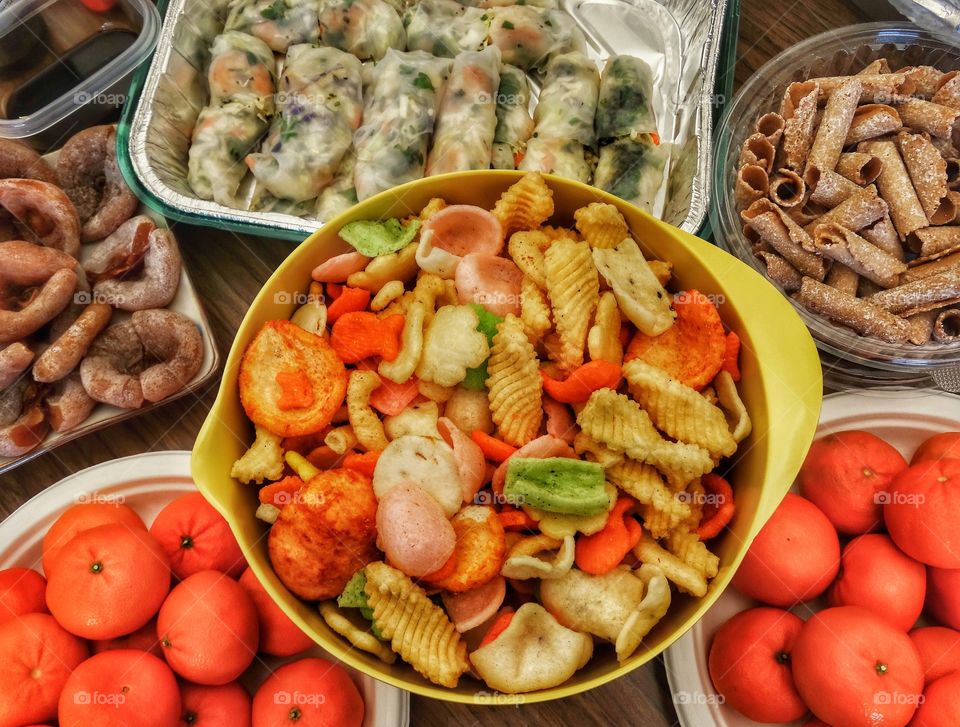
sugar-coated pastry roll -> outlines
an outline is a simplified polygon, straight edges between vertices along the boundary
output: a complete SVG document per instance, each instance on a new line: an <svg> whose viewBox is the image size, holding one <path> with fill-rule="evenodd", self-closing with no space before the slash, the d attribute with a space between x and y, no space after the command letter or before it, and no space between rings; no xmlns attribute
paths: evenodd
<svg viewBox="0 0 960 727"><path fill-rule="evenodd" d="M834 171L826 170L821 173L820 178L815 188L809 197L810 201L830 209L836 207L852 195L858 193L861 187L852 181Z"/></svg>
<svg viewBox="0 0 960 727"><path fill-rule="evenodd" d="M925 278L945 271L951 268L960 267L960 251L958 251L932 261L926 262L922 262L921 260L911 262L908 269L902 276L901 281L904 284ZM921 264L915 264L919 261Z"/></svg>
<svg viewBox="0 0 960 727"><path fill-rule="evenodd" d="M960 109L960 75L955 70L949 74L944 74L936 91L933 95L931 99L934 103L951 108Z"/></svg>
<svg viewBox="0 0 960 727"><path fill-rule="evenodd" d="M860 277L858 273L840 262L834 261L830 267L823 282L827 285L850 295L856 295L859 287Z"/></svg>
<svg viewBox="0 0 960 727"><path fill-rule="evenodd" d="M776 148L769 138L761 133L757 132L748 137L743 145L738 162L738 169L748 164L760 165L769 174L773 171L776 154Z"/></svg>
<svg viewBox="0 0 960 727"><path fill-rule="evenodd" d="M760 251L755 254L765 263L767 277L788 292L799 290L803 276L785 259L774 251Z"/></svg>
<svg viewBox="0 0 960 727"><path fill-rule="evenodd" d="M856 109L844 142L844 146L855 145L862 141L883 136L897 131L904 125L896 109L888 104L865 104Z"/></svg>
<svg viewBox="0 0 960 727"><path fill-rule="evenodd" d="M924 311L944 307L960 301L960 268L949 268L944 271L885 290L870 296L869 301L897 315L908 316Z"/></svg>
<svg viewBox="0 0 960 727"><path fill-rule="evenodd" d="M750 206L754 201L766 197L769 192L769 178L764 168L757 164L748 164L741 167L738 171L734 193L737 206L742 209Z"/></svg>
<svg viewBox="0 0 960 727"><path fill-rule="evenodd" d="M587 162L583 145L571 140L541 138L533 135L529 140L522 160L518 168L524 171L536 171L555 174L586 183L590 181L590 168Z"/></svg>
<svg viewBox="0 0 960 727"><path fill-rule="evenodd" d="M785 168L778 171L769 181L769 197L780 206L786 208L801 204L804 200L806 192L806 186L802 177L794 171Z"/></svg>
<svg viewBox="0 0 960 727"><path fill-rule="evenodd" d="M320 41L324 45L331 46L352 54L362 60L380 60L389 48L405 50L406 36L402 21L396 9L384 0L319 0Z"/></svg>
<svg viewBox="0 0 960 727"><path fill-rule="evenodd" d="M648 64L636 56L620 55L609 58L604 65L600 85L596 117L596 132L599 139L605 139L657 133L657 124L653 104L653 73Z"/></svg>
<svg viewBox="0 0 960 727"><path fill-rule="evenodd" d="M522 154L528 140L533 133L534 122L529 112L530 95L529 82L525 73L517 67L505 64L500 69L500 82L497 94L496 115L497 122L494 137L491 166L498 169L516 169L517 160Z"/></svg>
<svg viewBox="0 0 960 727"><path fill-rule="evenodd" d="M207 74L211 106L233 101L240 101L252 106L268 118L274 112L274 95L276 87L274 52L261 40L245 33L235 31L223 33L215 38L212 45L210 66Z"/></svg>
<svg viewBox="0 0 960 727"><path fill-rule="evenodd" d="M874 155L881 160L882 168L877 180L877 186L881 196L889 206L891 218L902 241L906 240L909 234L918 229L928 226L929 222L918 198L909 175L895 143L891 141L869 141L860 143L858 150Z"/></svg>
<svg viewBox="0 0 960 727"><path fill-rule="evenodd" d="M545 67L553 56L573 51L586 52L586 42L583 33L569 14L559 9L546 9L525 5L510 5L489 9L484 13L490 18L488 42L501 50L503 62L526 70Z"/></svg>
<svg viewBox="0 0 960 727"><path fill-rule="evenodd" d="M882 307L836 289L808 277L804 277L799 291L793 296L799 303L813 312L824 316L837 323L848 327L865 336L873 336L890 343L901 343L909 339L909 323L902 318L889 312Z"/></svg>
<svg viewBox="0 0 960 727"><path fill-rule="evenodd" d="M774 148L778 145L783 134L785 123L784 119L779 113L773 112L768 112L760 117L755 124L755 132L764 136Z"/></svg>
<svg viewBox="0 0 960 727"><path fill-rule="evenodd" d="M741 212L741 218L758 232L763 240L802 274L823 281L825 274L825 266L821 257L813 252L813 241L809 234L786 215L784 211L767 199L759 199Z"/></svg>
<svg viewBox="0 0 960 727"><path fill-rule="evenodd" d="M361 120L363 104L360 61L353 55L331 47L319 47L308 45L294 45L289 47L278 93L278 114L260 152L247 156L247 164L258 181L275 197L298 202L314 199L333 178Z"/></svg>
<svg viewBox="0 0 960 727"><path fill-rule="evenodd" d="M855 76L861 85L860 103L889 103L891 99L901 96L908 96L912 91L915 85L903 72L879 74L859 74ZM849 80L850 76L838 76L809 79L819 87L819 99L821 103L825 102L834 91L843 85Z"/></svg>
<svg viewBox="0 0 960 727"><path fill-rule="evenodd" d="M848 131L861 94L862 85L856 77L850 77L830 94L806 162L804 173L804 180L810 187L815 187L821 171L834 169L841 154Z"/></svg>
<svg viewBox="0 0 960 727"><path fill-rule="evenodd" d="M845 266L865 278L884 288L891 288L898 284L900 275L908 269L906 264L881 250L856 233L852 231L835 224L817 225L814 234L814 246L821 255Z"/></svg>
<svg viewBox="0 0 960 727"><path fill-rule="evenodd" d="M453 0L420 0L405 10L403 20L406 33L407 50L421 50L436 56L451 58L464 51L477 51L484 47L488 35L490 22L489 13L480 7L468 7Z"/></svg>
<svg viewBox="0 0 960 727"><path fill-rule="evenodd" d="M803 204L790 208L784 210L789 218L801 227L805 227L815 220L823 216L830 209L807 198Z"/></svg>
<svg viewBox="0 0 960 727"><path fill-rule="evenodd" d="M873 183L879 175L882 169L882 163L880 159L870 154L859 152L848 152L840 155L835 171L858 185L864 186Z"/></svg>
<svg viewBox="0 0 960 727"><path fill-rule="evenodd" d="M369 103L365 105L364 121L353 137L357 158L355 180L358 199L363 200L379 192L423 176L429 144L434 128L440 93L450 69L451 61L445 58L438 58L422 51L402 53L390 48L375 70L376 77L370 90Z"/></svg>
<svg viewBox="0 0 960 727"><path fill-rule="evenodd" d="M910 237L908 241L913 249L918 252L918 258L925 261L939 258L960 249L960 226L937 226L916 230Z"/></svg>
<svg viewBox="0 0 960 727"><path fill-rule="evenodd" d="M871 75L889 73L891 72L889 61L885 58L880 58L873 61L862 69L855 75Z"/></svg>
<svg viewBox="0 0 960 727"><path fill-rule="evenodd" d="M215 201L225 206L238 207L236 193L247 169L242 159L256 147L267 128L267 122L251 104L235 101L203 109L197 119L188 156L188 182L198 197Z"/></svg>
<svg viewBox="0 0 960 727"><path fill-rule="evenodd" d="M954 202L948 195L946 164L940 154L926 137L901 130L897 137L897 145L927 219L933 225L941 225L953 221L956 213Z"/></svg>
<svg viewBox="0 0 960 727"><path fill-rule="evenodd" d="M888 213L875 222L861 230L860 234L867 240L888 254L901 261L906 259L905 251Z"/></svg>
<svg viewBox="0 0 960 727"><path fill-rule="evenodd" d="M669 144L655 144L649 136L641 136L636 139L624 137L601 147L597 166L594 175L594 185L621 198L649 212L652 211L658 192L664 180L664 172L669 153Z"/></svg>
<svg viewBox="0 0 960 727"><path fill-rule="evenodd" d="M317 0L232 0L225 26L226 31L242 31L260 39L276 52L285 53L291 44L316 43L319 32Z"/></svg>
<svg viewBox="0 0 960 727"><path fill-rule="evenodd" d="M888 204L878 196L876 185L871 185L852 194L844 201L818 218L807 224L804 228L809 234L813 233L815 227L820 224L835 223L852 230L857 231L877 221L888 212Z"/></svg>
<svg viewBox="0 0 960 727"><path fill-rule="evenodd" d="M942 83L956 75L956 71L944 72L932 66L925 65L901 68L898 72L904 74L913 84L912 94L925 99L930 100Z"/></svg>
<svg viewBox="0 0 960 727"><path fill-rule="evenodd" d="M780 113L786 121L780 151L782 162L778 161L778 165L798 171L802 170L807 159L814 136L819 88L814 81L791 83L786 89Z"/></svg>
<svg viewBox="0 0 960 727"><path fill-rule="evenodd" d="M354 178L356 163L356 155L352 146L345 154L332 181L322 191L318 197L315 215L322 223L347 210L358 202Z"/></svg>
<svg viewBox="0 0 960 727"><path fill-rule="evenodd" d="M435 128L432 146L426 164L426 175L490 168L492 149L497 122L496 114L497 106L496 100L500 79L500 51L492 46L480 51L466 51L456 56L442 95Z"/></svg>
<svg viewBox="0 0 960 727"><path fill-rule="evenodd" d="M546 67L543 84L534 114L535 134L538 138L572 140L585 146L593 146L597 138L594 126L599 94L600 75L594 62L580 51L566 53L552 56Z"/></svg>
<svg viewBox="0 0 960 727"><path fill-rule="evenodd" d="M951 139L953 127L960 113L960 109L952 108L930 101L914 98L898 99L895 105L897 109L904 126L909 127L915 131L922 131L943 139Z"/></svg>
<svg viewBox="0 0 960 727"><path fill-rule="evenodd" d="M951 190L957 190L960 186L960 159L956 158L949 157L945 158L947 180L948 188Z"/></svg>
<svg viewBox="0 0 960 727"><path fill-rule="evenodd" d="M908 340L915 345L921 345L930 342L938 313L936 309L915 314L906 318L909 325L909 331Z"/></svg>
<svg viewBox="0 0 960 727"><path fill-rule="evenodd" d="M933 338L941 343L950 343L960 341L960 310L955 308L951 308L939 312L936 317L934 325Z"/></svg>
<svg viewBox="0 0 960 727"><path fill-rule="evenodd" d="M955 211L955 215L952 221L953 224L960 224L960 191L950 190L947 195L954 207Z"/></svg>

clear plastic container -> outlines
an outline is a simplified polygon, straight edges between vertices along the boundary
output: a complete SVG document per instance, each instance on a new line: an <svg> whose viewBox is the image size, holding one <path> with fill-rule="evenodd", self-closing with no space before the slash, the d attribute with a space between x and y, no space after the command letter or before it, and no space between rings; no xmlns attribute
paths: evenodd
<svg viewBox="0 0 960 727"><path fill-rule="evenodd" d="M21 139L44 151L60 145L70 132L99 121L123 105L133 71L153 52L159 35L161 17L151 0L118 0L114 6L102 12L91 11L79 0L0 0L0 137Z"/></svg>
<svg viewBox="0 0 960 727"><path fill-rule="evenodd" d="M742 223L734 199L734 184L740 150L745 139L752 133L755 120L764 113L778 108L784 91L789 83L809 78L854 74L875 59L887 58L892 68L928 64L944 70L960 69L960 51L956 38L924 30L908 23L883 22L844 27L808 39L788 49L769 61L750 78L739 91L717 126L713 177L714 199L709 212L716 243L764 274L765 265L753 255L750 243L743 234ZM954 391L960 383L960 343L915 345L911 344L892 344L859 335L850 329L840 326L794 302L795 306L816 341L824 359L825 382L838 388L881 385L932 386Z"/></svg>

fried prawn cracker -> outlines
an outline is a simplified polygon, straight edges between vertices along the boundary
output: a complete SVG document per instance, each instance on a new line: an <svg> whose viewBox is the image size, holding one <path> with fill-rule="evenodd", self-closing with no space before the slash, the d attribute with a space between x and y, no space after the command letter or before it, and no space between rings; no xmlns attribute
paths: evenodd
<svg viewBox="0 0 960 727"><path fill-rule="evenodd" d="M508 254L520 270L541 288L546 288L544 254L553 242L542 230L522 230L511 234L507 246Z"/></svg>
<svg viewBox="0 0 960 727"><path fill-rule="evenodd" d="M595 202L575 210L574 215L577 229L591 248L601 248L605 249L615 247L630 235L626 221L618 209L612 204Z"/></svg>
<svg viewBox="0 0 960 727"><path fill-rule="evenodd" d="M555 326L560 342L559 362L566 370L571 370L582 364L589 325L599 299L599 276L587 243L563 239L554 243L544 255L547 290L552 309Z"/></svg>
<svg viewBox="0 0 960 727"><path fill-rule="evenodd" d="M522 321L511 313L498 326L487 364L488 376L486 383L492 417L501 439L514 446L522 446L536 437L543 417L542 402L542 382L539 372L537 355L526 335Z"/></svg>

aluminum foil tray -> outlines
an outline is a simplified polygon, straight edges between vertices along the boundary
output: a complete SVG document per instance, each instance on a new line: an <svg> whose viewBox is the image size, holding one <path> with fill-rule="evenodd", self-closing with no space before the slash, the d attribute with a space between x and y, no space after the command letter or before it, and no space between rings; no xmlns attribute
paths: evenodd
<svg viewBox="0 0 960 727"><path fill-rule="evenodd" d="M588 54L600 61L612 55L627 54L643 57L655 72L655 109L662 141L670 143L672 151L665 182L653 210L661 219L691 233L699 230L705 221L710 200L714 88L722 50L720 41L728 4L738 0L561 0L560 7L573 17L587 37ZM169 0L159 42L151 65L135 81L118 136L118 155L127 181L148 205L170 218L199 225L300 241L323 225L323 221L276 211L238 210L196 197L186 181L187 154L194 122L208 100L205 77L212 39L221 31L215 4L207 0ZM533 77L534 90L540 86Z"/></svg>

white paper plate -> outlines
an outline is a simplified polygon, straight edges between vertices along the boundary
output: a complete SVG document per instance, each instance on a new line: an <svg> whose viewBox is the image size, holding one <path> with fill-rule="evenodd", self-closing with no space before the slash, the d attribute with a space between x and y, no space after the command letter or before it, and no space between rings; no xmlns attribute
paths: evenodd
<svg viewBox="0 0 960 727"><path fill-rule="evenodd" d="M817 438L833 432L858 429L872 432L892 445L908 459L924 440L937 433L949 430L960 430L960 396L927 390L847 392L830 395L824 398ZM684 727L762 727L722 702L710 679L707 662L709 645L716 630L728 619L739 612L760 604L729 587L700 621L665 653L665 665L668 680L680 723ZM819 605L815 602L792 609L805 619ZM806 719L788 724L797 727Z"/></svg>
<svg viewBox="0 0 960 727"><path fill-rule="evenodd" d="M148 525L163 507L178 496L196 490L190 472L190 451L171 451L140 454L110 461L88 468L69 476L32 498L0 523L0 568L19 566L41 570L41 541L48 528L67 507L82 502L110 501L123 503L135 510ZM409 694L347 667L364 698L366 709L363 727L406 727L409 723ZM332 658L319 648L288 659L259 657L241 680L249 687L254 687L264 679L270 670L285 662L308 655Z"/></svg>

